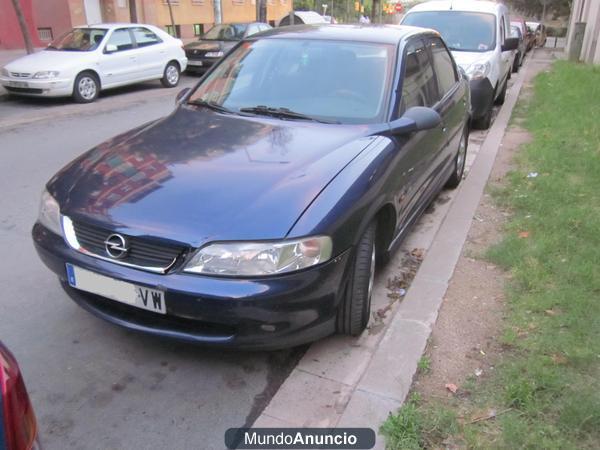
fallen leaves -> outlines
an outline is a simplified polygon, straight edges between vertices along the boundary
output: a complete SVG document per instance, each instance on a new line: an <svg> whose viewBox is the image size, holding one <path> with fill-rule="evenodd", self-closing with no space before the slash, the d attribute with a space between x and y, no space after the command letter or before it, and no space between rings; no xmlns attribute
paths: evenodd
<svg viewBox="0 0 600 450"><path fill-rule="evenodd" d="M522 231L518 233L518 237L521 239L528 238L530 236L530 232L528 231Z"/></svg>
<svg viewBox="0 0 600 450"><path fill-rule="evenodd" d="M458 390L458 386L452 383L447 383L446 385L445 383L445 388L453 394L456 394Z"/></svg>

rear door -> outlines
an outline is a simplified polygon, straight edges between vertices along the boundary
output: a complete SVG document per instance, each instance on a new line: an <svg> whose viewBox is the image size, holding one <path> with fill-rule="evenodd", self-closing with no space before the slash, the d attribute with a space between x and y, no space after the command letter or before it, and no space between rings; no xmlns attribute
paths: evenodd
<svg viewBox="0 0 600 450"><path fill-rule="evenodd" d="M427 45L432 61L438 85L438 97L434 108L442 118L442 146L436 154L432 156L430 168L431 172L430 176L432 180L436 179L452 161L456 153L462 136L465 119L466 103L466 97L463 86L459 83L458 72L452 57L442 40L437 37L432 37L427 40Z"/></svg>
<svg viewBox="0 0 600 450"><path fill-rule="evenodd" d="M137 48L136 54L138 65L138 78L141 79L157 78L162 77L163 72L167 62L168 57L166 44L153 32L148 28L139 26L130 28Z"/></svg>
<svg viewBox="0 0 600 450"><path fill-rule="evenodd" d="M438 127L434 129L416 132L396 138L399 151L395 163L394 188L399 214L398 221L399 227L397 232L401 232L423 205L420 201L426 192L431 172L431 162L443 144L442 128ZM439 97L437 81L431 60L423 39L417 38L407 42L403 57L403 73L400 79L399 89L401 94L394 116L399 118L411 107L418 106L433 107Z"/></svg>
<svg viewBox="0 0 600 450"><path fill-rule="evenodd" d="M126 84L136 79L138 71L138 65L135 46L130 32L128 28L121 28L113 30L106 43L102 54L99 60L99 70L101 78L102 87L108 87L112 85ZM117 50L110 53L107 49L108 46L114 46Z"/></svg>

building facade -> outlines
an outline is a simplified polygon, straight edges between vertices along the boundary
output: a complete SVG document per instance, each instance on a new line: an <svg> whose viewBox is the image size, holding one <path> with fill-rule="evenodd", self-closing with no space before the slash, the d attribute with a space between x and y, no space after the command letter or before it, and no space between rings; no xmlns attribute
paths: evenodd
<svg viewBox="0 0 600 450"><path fill-rule="evenodd" d="M25 47L25 45L18 19L11 0L0 0L0 49L20 49ZM32 0L20 0L21 8L34 46L40 46L41 44L37 38L37 34L33 9Z"/></svg>
<svg viewBox="0 0 600 450"><path fill-rule="evenodd" d="M577 54L579 46L573 44L581 44L581 50L578 55L573 55L573 58L587 63L600 64L600 47L599 43L600 33L600 1L596 0L574 0L572 8L567 39L567 51L571 53L571 49L575 48Z"/></svg>
<svg viewBox="0 0 600 450"><path fill-rule="evenodd" d="M44 45L75 26L104 22L136 22L153 24L174 34L167 0L20 0L24 10L29 14L31 33L36 39L35 45ZM208 30L215 22L215 1L220 2L222 23L250 22L256 20L256 0L169 0L177 33L183 39L190 40ZM8 16L4 11L13 12L11 0L0 0L0 48L24 48L16 17L10 17L10 24L4 24ZM293 0L267 0L267 19L272 25L293 9ZM133 12L130 2L136 1Z"/></svg>

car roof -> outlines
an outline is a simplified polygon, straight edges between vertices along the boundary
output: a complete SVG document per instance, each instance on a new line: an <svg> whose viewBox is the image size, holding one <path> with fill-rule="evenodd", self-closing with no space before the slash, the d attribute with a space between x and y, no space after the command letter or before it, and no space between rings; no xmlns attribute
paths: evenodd
<svg viewBox="0 0 600 450"><path fill-rule="evenodd" d="M113 22L115 23L106 23L86 24L73 27L76 28L94 28L111 29L125 27L135 27L139 26L144 27L148 27L157 28L152 25L148 24L136 23L120 22L122 23Z"/></svg>
<svg viewBox="0 0 600 450"><path fill-rule="evenodd" d="M451 10L462 11L492 13L494 14L500 11L505 6L502 4L489 1L477 0L433 0L427 2L421 3L411 8L407 13L427 11L449 11Z"/></svg>
<svg viewBox="0 0 600 450"><path fill-rule="evenodd" d="M433 30L403 25L392 25L348 24L343 25L335 24L313 24L309 25L298 25L286 26L269 30L260 34L259 39L268 38L308 39L323 40L356 41L361 42L392 44L396 45L401 41L413 35L426 33L439 36L439 33Z"/></svg>

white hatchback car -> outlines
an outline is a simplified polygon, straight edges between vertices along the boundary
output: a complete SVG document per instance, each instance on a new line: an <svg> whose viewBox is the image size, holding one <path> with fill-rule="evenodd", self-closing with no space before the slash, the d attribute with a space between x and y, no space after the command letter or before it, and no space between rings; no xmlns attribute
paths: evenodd
<svg viewBox="0 0 600 450"><path fill-rule="evenodd" d="M93 102L102 90L144 81L159 79L165 87L175 87L179 82L181 72L186 69L187 61L182 42L156 27L143 24L99 24L77 27L55 40L44 50L18 59L6 65L0 72L0 84L6 88L9 93L17 95L50 97L73 96L74 100L81 103Z"/></svg>

